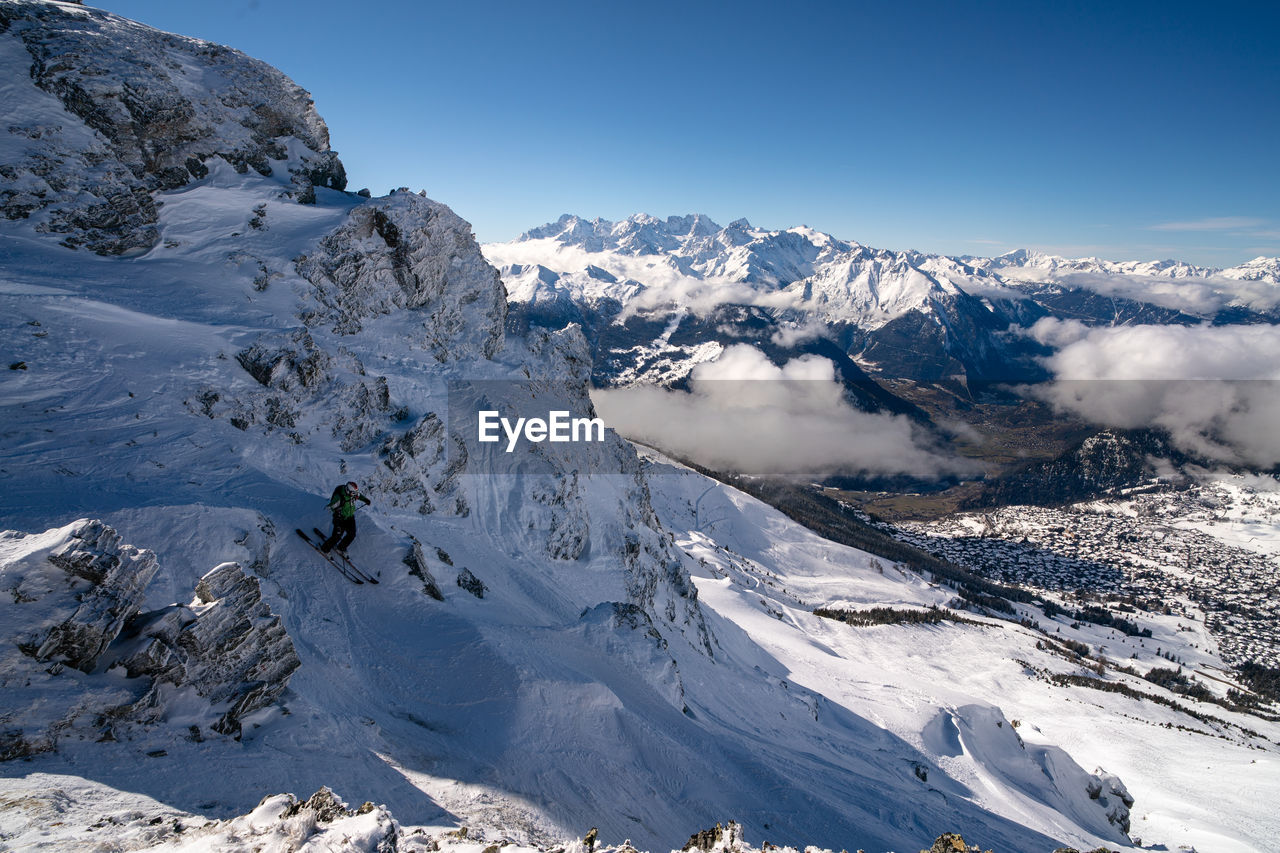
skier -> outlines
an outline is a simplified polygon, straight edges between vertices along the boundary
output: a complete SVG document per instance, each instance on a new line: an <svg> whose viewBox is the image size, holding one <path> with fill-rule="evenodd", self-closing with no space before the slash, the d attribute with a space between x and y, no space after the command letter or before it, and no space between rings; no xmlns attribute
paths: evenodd
<svg viewBox="0 0 1280 853"><path fill-rule="evenodd" d="M326 554L335 548L345 558L347 549L355 538L357 533L354 515L357 507L356 501L363 501L365 505L371 505L371 501L359 493L358 485L353 481L336 487L327 506L332 511L333 525L333 533L321 546L321 551Z"/></svg>

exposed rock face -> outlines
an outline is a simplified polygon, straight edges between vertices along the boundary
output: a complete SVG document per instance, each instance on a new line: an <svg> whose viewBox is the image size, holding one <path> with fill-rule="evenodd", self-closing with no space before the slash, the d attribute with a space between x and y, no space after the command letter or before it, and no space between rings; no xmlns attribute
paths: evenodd
<svg viewBox="0 0 1280 853"><path fill-rule="evenodd" d="M444 596L430 568L430 564L422 545L415 539L409 552L402 561L408 566L410 574L416 577L422 582L424 594L438 601L444 601Z"/></svg>
<svg viewBox="0 0 1280 853"><path fill-rule="evenodd" d="M226 417L239 429L283 430L301 444L318 425L327 425L346 453L377 444L384 464L380 480L392 506L411 506L423 513L467 514L469 506L454 481L466 459L466 449L451 439L439 415L427 411L406 432L398 423L408 412L392 405L393 390L384 376L370 375L359 358L341 347L320 347L311 331L325 325L340 335L355 335L373 319L395 314L401 331L406 317L412 322L405 334L405 347L425 349L440 363L450 365L491 359L503 346L506 311L505 292L495 270L485 262L467 224L443 205L406 191L354 208L343 225L320 240L312 252L297 259L297 271L314 286L300 315L304 328L266 333L235 357L258 387L248 391L209 386L187 401L189 409L211 417Z"/></svg>
<svg viewBox="0 0 1280 853"><path fill-rule="evenodd" d="M367 802L358 810L352 810L327 786L322 788L305 801L299 801L288 795L293 802L280 814L282 819L309 812L313 813L317 822L329 823L342 818L372 812L376 807Z"/></svg>
<svg viewBox="0 0 1280 853"><path fill-rule="evenodd" d="M458 477L466 466L468 455L465 442L456 435L450 434L443 420L434 413L428 413L404 433L387 437L380 448L381 466L379 473L381 491L392 505L410 507L424 515L439 512L449 515L466 516L469 512L468 503L458 484Z"/></svg>
<svg viewBox="0 0 1280 853"><path fill-rule="evenodd" d="M152 615L137 630L146 643L123 662L130 676L151 675L155 682L140 706L163 713L166 685L191 688L217 709L226 708L211 728L223 734L239 735L243 716L277 701L300 662L280 619L262 599L257 579L246 576L237 563L224 563L205 575L196 586L196 597L189 608L171 608Z"/></svg>
<svg viewBox="0 0 1280 853"><path fill-rule="evenodd" d="M119 726L162 721L175 690L190 690L209 704L213 730L238 735L242 717L277 700L300 663L280 620L262 599L256 579L246 577L236 563L221 564L199 582L194 603L138 615L146 587L159 570L154 554L123 543L117 532L97 521L84 521L36 535L0 533L0 584L7 594L0 600L0 621L6 632L0 639L0 686L6 697L0 712L0 761L51 750L64 734L78 729L82 737L110 737ZM123 678L101 674L102 668L123 668Z"/></svg>
<svg viewBox="0 0 1280 853"><path fill-rule="evenodd" d="M224 417L240 430L261 429L267 432L284 431L298 444L306 440L305 432L325 426L348 453L370 444L390 428L394 415L387 378L368 375L359 359L343 350L334 355L319 347L305 327L287 331L263 333L254 344L238 353L235 360L258 385L231 395L226 388L206 387L185 402L190 411L213 418Z"/></svg>
<svg viewBox="0 0 1280 853"><path fill-rule="evenodd" d="M365 320L400 309L422 309L420 345L441 362L454 362L474 357L492 358L502 346L507 295L496 270L484 260L468 224L444 205L402 190L354 209L343 226L320 241L314 252L298 261L298 271L314 285L321 308L304 318L310 324L330 324L341 334L357 333Z"/></svg>
<svg viewBox="0 0 1280 853"><path fill-rule="evenodd" d="M478 598L483 599L487 589L486 585L475 576L469 569L464 568L459 571L456 581L458 586Z"/></svg>
<svg viewBox="0 0 1280 853"><path fill-rule="evenodd" d="M583 553L589 541L589 518L582 503L578 472L572 471L552 482L540 481L532 484L529 495L532 502L525 505L527 515L538 514L549 509L545 532L540 535L542 548L549 557L561 560L577 560Z"/></svg>
<svg viewBox="0 0 1280 853"><path fill-rule="evenodd" d="M292 334L280 336L274 340L265 335L247 349L237 354L237 360L248 373L263 386L288 392L298 389L316 389L328 376L328 370L332 359L316 346L310 334L303 330L298 330Z"/></svg>
<svg viewBox="0 0 1280 853"><path fill-rule="evenodd" d="M945 833L937 838L930 849L920 853L970 853L970 851L979 851L980 847L967 845L962 836L956 833Z"/></svg>
<svg viewBox="0 0 1280 853"><path fill-rule="evenodd" d="M29 86L19 86L15 114L6 116L5 164L0 169L0 209L10 220L36 216L38 229L62 235L66 246L84 246L104 255L146 251L158 241L156 205L150 193L178 188L207 174L206 160L219 156L242 172L250 168L267 176L280 167L288 170L290 190L300 202L314 201L314 186L344 189L346 181L343 165L329 148L328 132L306 92L269 65L222 46L158 31L98 10L36 0L6 0L0 6L0 67L11 80L29 79Z"/></svg>
<svg viewBox="0 0 1280 853"><path fill-rule="evenodd" d="M727 826L723 826L718 822L714 828L694 833L682 848L683 853L695 850L703 851L707 853L714 850L721 850L730 851L737 850L742 843L742 833L741 826L734 821L729 821Z"/></svg>
<svg viewBox="0 0 1280 853"><path fill-rule="evenodd" d="M114 530L97 521L84 520L69 527L66 539L46 555L48 566L59 571L28 572L10 589L16 605L30 605L41 626L17 641L20 648L40 662L61 661L86 673L94 669L106 648L120 632L126 620L138 612L145 588L158 570L155 554L124 544Z"/></svg>
<svg viewBox="0 0 1280 853"><path fill-rule="evenodd" d="M1095 800L1105 810L1108 821L1127 834L1131 825L1130 811L1135 801L1123 783L1118 777L1099 768L1088 783L1087 791L1091 799Z"/></svg>

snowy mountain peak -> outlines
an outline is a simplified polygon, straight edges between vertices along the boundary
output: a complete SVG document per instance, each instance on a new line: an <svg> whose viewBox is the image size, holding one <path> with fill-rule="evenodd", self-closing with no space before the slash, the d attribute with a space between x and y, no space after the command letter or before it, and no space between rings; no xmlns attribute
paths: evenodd
<svg viewBox="0 0 1280 853"><path fill-rule="evenodd" d="M6 219L26 220L37 231L57 234L66 246L83 246L101 254L137 254L154 246L158 240L157 213L150 193L180 188L207 175L214 160L226 161L238 171L277 176L282 191L303 202L314 202L316 186L343 190L346 180L344 167L329 147L328 131L307 93L277 69L232 49L199 40L164 33L97 9L40 0L4 0L0 5L0 73L7 83L0 149L6 168L0 179L0 209Z"/></svg>
<svg viewBox="0 0 1280 853"><path fill-rule="evenodd" d="M1269 258L1262 255L1252 260L1240 265L1222 270L1221 274L1225 277L1245 281L1257 281L1280 285L1280 258Z"/></svg>
<svg viewBox="0 0 1280 853"><path fill-rule="evenodd" d="M608 234L613 229L613 223L598 218L589 222L573 214L563 214L557 221L526 231L517 240L524 241L553 239L568 245L588 245Z"/></svg>

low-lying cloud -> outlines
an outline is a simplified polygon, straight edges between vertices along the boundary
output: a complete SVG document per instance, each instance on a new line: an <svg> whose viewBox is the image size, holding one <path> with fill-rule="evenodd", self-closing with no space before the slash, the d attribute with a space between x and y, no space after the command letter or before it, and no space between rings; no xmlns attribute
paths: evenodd
<svg viewBox="0 0 1280 853"><path fill-rule="evenodd" d="M1143 326L1091 328L1075 321L1043 320L1030 330L1039 341L1059 348L1044 361L1058 381L1034 388L1029 392L1070 413L1100 424L1129 429L1152 427L1166 430L1180 449L1209 460L1270 469L1280 463L1280 337L1280 326Z"/></svg>
<svg viewBox="0 0 1280 853"><path fill-rule="evenodd" d="M688 393L651 386L599 390L592 394L598 413L622 435L710 468L749 474L808 477L833 474L904 475L926 478L964 472L966 463L944 455L919 443L907 418L861 412L846 403L831 360L807 355L777 367L756 348L740 343L726 349L716 361L698 365L691 374Z"/></svg>

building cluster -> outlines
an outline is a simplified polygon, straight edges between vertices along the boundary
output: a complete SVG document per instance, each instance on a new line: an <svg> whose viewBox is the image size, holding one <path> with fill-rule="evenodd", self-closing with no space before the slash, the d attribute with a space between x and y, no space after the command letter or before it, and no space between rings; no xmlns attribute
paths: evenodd
<svg viewBox="0 0 1280 853"><path fill-rule="evenodd" d="M1120 615L1137 609L1175 614L1191 619L1200 614L1228 664L1253 663L1280 669L1280 557L1230 543L1192 526L1196 520L1224 518L1229 508L1223 508L1220 495L1194 490L1143 495L1120 503L1092 503L1063 508L1024 506L957 515L926 523L903 523L892 528L898 538L992 580L1054 594L1056 599L1074 599L1081 605L1105 601Z"/></svg>

